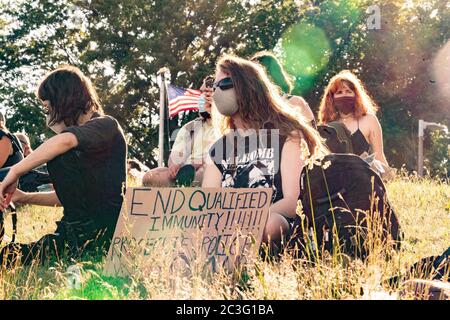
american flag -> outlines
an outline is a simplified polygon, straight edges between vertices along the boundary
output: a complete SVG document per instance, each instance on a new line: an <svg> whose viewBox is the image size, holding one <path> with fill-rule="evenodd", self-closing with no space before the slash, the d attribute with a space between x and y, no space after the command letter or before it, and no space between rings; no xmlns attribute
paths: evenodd
<svg viewBox="0 0 450 320"><path fill-rule="evenodd" d="M190 89L186 89L169 84L168 84L169 116L172 117L176 115L182 111L194 110L198 110L198 102L201 94L201 90Z"/></svg>

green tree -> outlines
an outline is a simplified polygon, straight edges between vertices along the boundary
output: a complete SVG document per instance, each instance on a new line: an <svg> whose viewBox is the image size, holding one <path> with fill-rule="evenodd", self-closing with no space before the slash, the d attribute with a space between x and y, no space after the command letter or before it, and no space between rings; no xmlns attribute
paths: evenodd
<svg viewBox="0 0 450 320"><path fill-rule="evenodd" d="M156 119L159 112L159 99L155 75L160 67L166 66L171 70L171 82L184 87L199 87L202 79L207 75L213 73L217 58L225 52L245 54L274 45L283 28L292 21L298 8L293 1L263 1L256 5L251 5L249 1L202 0L196 1L163 0L150 2L145 0L126 1L95 1L91 3L73 1L83 10L87 23L88 36L79 44L80 58L86 66L96 66L90 70L103 94L102 98L109 113L121 120L130 136L131 145L136 148L138 156L152 166L156 166L156 159L150 155L158 143L157 137L158 125L150 119ZM191 114L180 119L171 119L170 124L170 131L193 118ZM114 70L111 74L106 73L108 69Z"/></svg>
<svg viewBox="0 0 450 320"><path fill-rule="evenodd" d="M5 6L0 7L1 26L0 33L0 106L6 111L8 128L13 132L22 131L28 132L33 148L42 143L51 133L46 127L42 111L33 91L39 80L45 72L63 63L70 64L77 64L75 43L78 39L79 31L71 25L70 11L65 1L42 1L18 2L7 2Z"/></svg>
<svg viewBox="0 0 450 320"><path fill-rule="evenodd" d="M317 112L323 92L331 77L344 69L349 69L356 73L365 85L368 91L380 107L378 114L383 128L385 149L389 162L396 167L406 164L408 169L415 170L417 163L417 123L420 118L450 125L450 114L447 102L438 94L432 70L434 58L441 48L449 41L450 27L450 12L445 1L434 0L424 1L411 1L407 8L404 1L396 0L379 3L381 28L370 30L367 25L369 14L366 10L373 5L373 1L340 0L342 1L320 1L300 12L297 18L301 29L296 37L300 40L292 54L297 60L300 70L295 66L290 71L289 45L278 44L279 54L283 59L286 68L296 80L295 94L303 94L313 110ZM308 58L302 51L327 58L326 64L318 65L319 58L301 66L301 57ZM437 150L433 145L437 141L429 139L424 146L430 150ZM432 162L442 163L444 155L442 151L437 158L433 156ZM317 30L323 31L326 45L322 45ZM301 72L303 68L309 67L313 72ZM311 39L307 37L308 33L312 34ZM318 52L313 48L319 48Z"/></svg>
<svg viewBox="0 0 450 320"><path fill-rule="evenodd" d="M316 112L324 89L330 78L343 69L350 69L358 75L381 108L378 114L384 130L385 149L389 161L398 167L404 164L411 170L416 168L416 152L417 118L450 124L449 104L437 92L432 66L435 56L448 40L450 32L450 12L445 2L437 0L413 1L394 0L378 4L381 14L381 30L370 30L367 25L368 9L374 1L364 0L317 1L247 0L196 0L188 1L166 0L32 0L19 2L9 1L0 9L0 106L7 111L12 130L24 130L34 135L33 143L38 144L48 135L38 103L32 91L44 73L62 63L68 63L80 67L93 81L98 90L107 113L117 118L125 130L129 143L131 154L153 167L157 163L159 97L156 74L161 67L168 67L171 72L171 82L182 87L198 87L205 76L214 72L215 62L219 56L226 52L248 57L260 50L275 50L295 80L294 94L302 94ZM437 139L426 139L426 157L433 163L442 163L443 152L438 152ZM170 132L194 117L193 113L168 120Z"/></svg>

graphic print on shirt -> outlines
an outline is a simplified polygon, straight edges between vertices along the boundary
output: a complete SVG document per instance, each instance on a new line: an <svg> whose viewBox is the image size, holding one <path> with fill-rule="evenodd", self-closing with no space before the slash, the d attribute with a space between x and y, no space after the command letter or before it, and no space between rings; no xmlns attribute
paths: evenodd
<svg viewBox="0 0 450 320"><path fill-rule="evenodd" d="M229 156L226 160L222 160L222 165L224 169L222 175L222 187L233 187L237 188L242 187L257 188L264 187L273 189L273 197L275 198L277 190L274 183L275 169L275 163L274 148L269 148L261 146L250 152L238 152L234 162Z"/></svg>

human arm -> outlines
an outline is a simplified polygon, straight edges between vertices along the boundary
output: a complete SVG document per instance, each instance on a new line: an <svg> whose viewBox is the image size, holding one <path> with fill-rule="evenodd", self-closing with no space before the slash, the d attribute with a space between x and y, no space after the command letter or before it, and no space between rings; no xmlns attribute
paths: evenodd
<svg viewBox="0 0 450 320"><path fill-rule="evenodd" d="M295 218L297 205L300 192L300 178L301 172L305 164L300 147L301 139L297 136L287 139L283 147L280 166L283 194L283 198L270 206L270 213L277 213L288 217Z"/></svg>
<svg viewBox="0 0 450 320"><path fill-rule="evenodd" d="M20 190L16 190L12 198L13 203L24 204L34 205L47 206L61 206L61 203L55 191L47 192L24 192Z"/></svg>
<svg viewBox="0 0 450 320"><path fill-rule="evenodd" d="M168 164L168 168L169 174L171 179L175 179L176 176L181 166L181 164L177 164L173 162L171 158L169 156Z"/></svg>
<svg viewBox="0 0 450 320"><path fill-rule="evenodd" d="M203 176L202 187L207 188L217 188L221 187L221 182L222 176L220 172L217 167L213 164L207 164L205 168L204 174Z"/></svg>
<svg viewBox="0 0 450 320"><path fill-rule="evenodd" d="M378 160L387 166L388 166L388 164L384 153L383 144L382 128L376 116L374 115L368 115L368 122L370 126L369 141L370 144L372 148L372 150L375 155L375 159Z"/></svg>
<svg viewBox="0 0 450 320"><path fill-rule="evenodd" d="M214 164L213 160L209 158L206 162L206 163L203 175L202 187L218 188L221 187L222 183L222 174L215 164Z"/></svg>
<svg viewBox="0 0 450 320"><path fill-rule="evenodd" d="M13 194L17 187L18 180L22 175L36 167L45 163L51 160L57 156L70 150L78 145L78 140L74 134L66 132L57 135L51 138L38 147L35 151L18 163L12 166L5 178L0 185L0 194L3 199L8 194Z"/></svg>
<svg viewBox="0 0 450 320"><path fill-rule="evenodd" d="M172 179L174 179L180 168L186 161L189 155L189 151L188 148L190 139L189 134L184 125L178 132L169 157L168 162L169 173Z"/></svg>
<svg viewBox="0 0 450 320"><path fill-rule="evenodd" d="M305 99L299 96L293 96L288 100L291 105L299 108L302 115L310 122L314 120L314 115L308 104Z"/></svg>

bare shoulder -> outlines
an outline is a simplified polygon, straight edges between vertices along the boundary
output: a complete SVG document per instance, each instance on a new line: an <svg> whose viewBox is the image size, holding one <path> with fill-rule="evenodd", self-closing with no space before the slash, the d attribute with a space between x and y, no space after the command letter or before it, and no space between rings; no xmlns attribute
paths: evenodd
<svg viewBox="0 0 450 320"><path fill-rule="evenodd" d="M286 140L286 143L291 142L296 143L300 143L303 138L304 140L304 136L302 132L300 131L295 130L291 131Z"/></svg>
<svg viewBox="0 0 450 320"><path fill-rule="evenodd" d="M291 105L305 107L303 106L308 106L308 104L304 98L300 96L298 96L294 95L290 97L289 102Z"/></svg>
<svg viewBox="0 0 450 320"><path fill-rule="evenodd" d="M304 98L300 96L292 96L289 100L289 102L292 106L300 108L302 115L310 121L312 121L314 119L314 115L308 104Z"/></svg>
<svg viewBox="0 0 450 320"><path fill-rule="evenodd" d="M379 121L376 115L372 114L366 114L359 119L360 123L365 123L370 126L377 125L379 125Z"/></svg>

